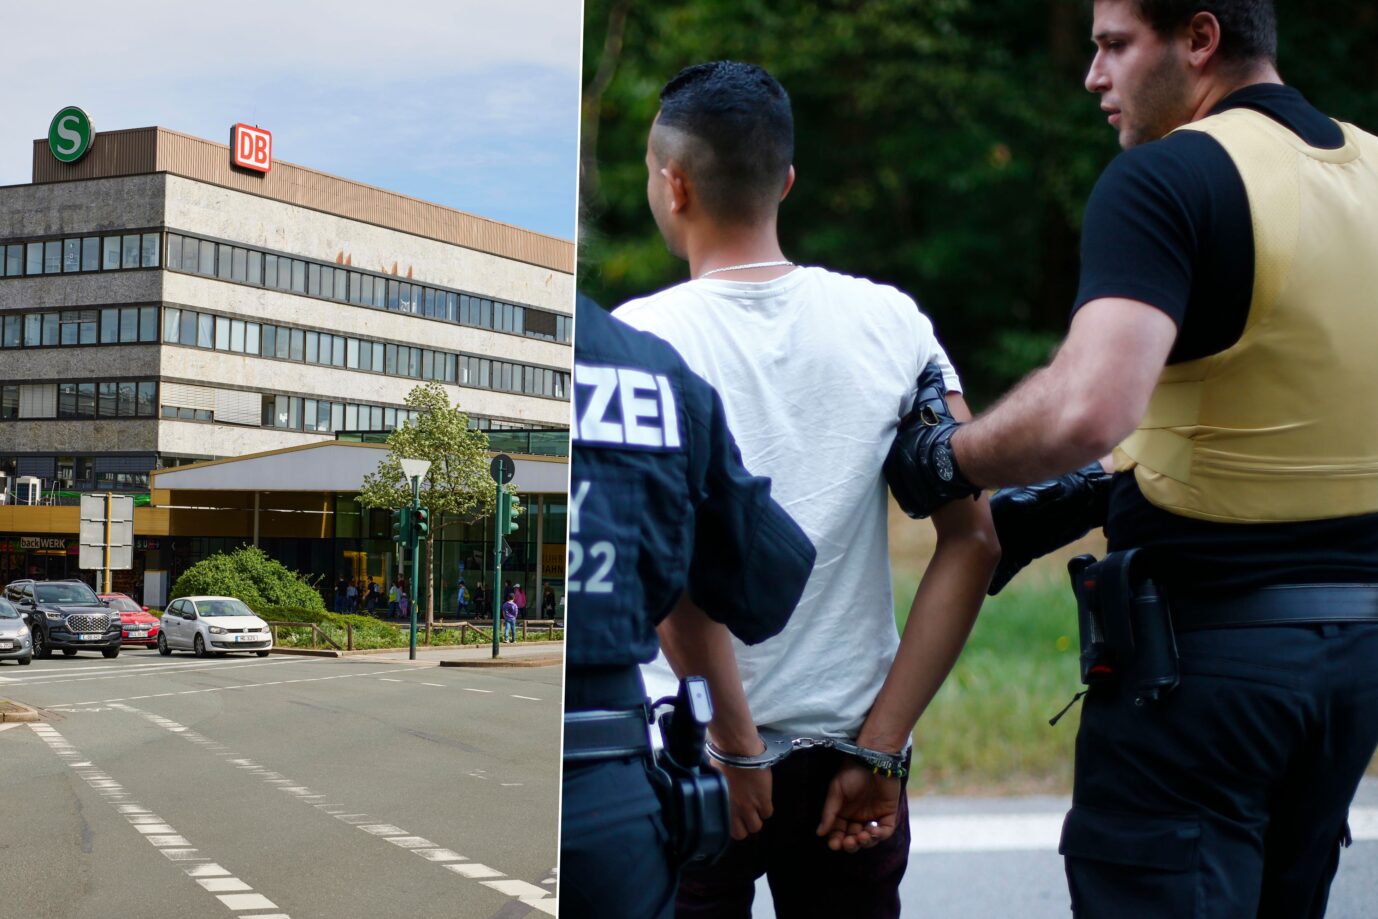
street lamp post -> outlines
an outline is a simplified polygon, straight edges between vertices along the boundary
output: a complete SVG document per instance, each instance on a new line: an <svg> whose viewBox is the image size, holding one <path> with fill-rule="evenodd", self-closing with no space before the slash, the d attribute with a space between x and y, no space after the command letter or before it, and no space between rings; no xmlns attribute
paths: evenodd
<svg viewBox="0 0 1378 919"><path fill-rule="evenodd" d="M409 660L416 660L417 613L418 595L420 588L420 527L413 525L410 529L408 547L412 560L411 600L410 605ZM420 502L419 497L420 480L426 473L431 465L429 461L417 459L402 459L400 463L405 476L412 482L411 520L415 521L419 519Z"/></svg>

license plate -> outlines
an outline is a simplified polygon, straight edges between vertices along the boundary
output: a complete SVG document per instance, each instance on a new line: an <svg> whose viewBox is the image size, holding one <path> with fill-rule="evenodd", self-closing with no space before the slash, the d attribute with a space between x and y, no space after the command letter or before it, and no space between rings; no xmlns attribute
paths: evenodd
<svg viewBox="0 0 1378 919"><path fill-rule="evenodd" d="M14 648L14 642L7 640L0 640L0 650L10 650Z"/></svg>
<svg viewBox="0 0 1378 919"><path fill-rule="evenodd" d="M242 634L235 637L238 642L259 642L265 640L264 637L258 634Z"/></svg>
<svg viewBox="0 0 1378 919"><path fill-rule="evenodd" d="M127 633L127 637L132 638L145 638L149 635L147 631L130 631Z"/></svg>
<svg viewBox="0 0 1378 919"><path fill-rule="evenodd" d="M105 636L97 634L85 634L78 636L79 640L84 641L93 641L102 640Z"/></svg>

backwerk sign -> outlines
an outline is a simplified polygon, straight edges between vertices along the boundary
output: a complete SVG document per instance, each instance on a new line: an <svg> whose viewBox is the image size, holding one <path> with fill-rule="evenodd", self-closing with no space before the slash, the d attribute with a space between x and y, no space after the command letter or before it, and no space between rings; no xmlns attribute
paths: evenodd
<svg viewBox="0 0 1378 919"><path fill-rule="evenodd" d="M272 168L272 136L270 131L238 122L232 128L231 145L233 165L266 174Z"/></svg>
<svg viewBox="0 0 1378 919"><path fill-rule="evenodd" d="M94 135L91 119L85 111L76 106L68 106L57 113L51 121L48 136L49 149L54 157L62 163L69 164L77 162L89 151L93 143Z"/></svg>

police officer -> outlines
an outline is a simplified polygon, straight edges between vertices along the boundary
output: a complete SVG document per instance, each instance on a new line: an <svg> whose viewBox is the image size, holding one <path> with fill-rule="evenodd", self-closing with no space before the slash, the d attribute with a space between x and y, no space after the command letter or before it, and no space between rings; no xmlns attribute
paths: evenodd
<svg viewBox="0 0 1378 919"><path fill-rule="evenodd" d="M1016 565L1090 525L1105 524L1112 559L1139 550L1131 614L1111 605L1099 614L1136 628L1149 581L1163 594L1178 657L1165 692L1143 692L1142 646L1112 638L1121 656L1087 695L1078 734L1074 800L1061 837L1073 906L1077 916L1320 916L1346 835L1346 811L1378 741L1378 414L1378 366L1371 349L1378 336L1378 138L1326 118L1280 80L1275 65L1276 26L1270 0L1095 0L1093 35L1097 50L1086 81L1126 150L1104 171L1086 208L1080 292L1067 339L1052 361L971 425L933 418L897 439L901 502L917 513L985 486L1018 485L1065 472L1113 450L1113 479L1090 468L992 502L1002 545Z"/></svg>
<svg viewBox="0 0 1378 919"><path fill-rule="evenodd" d="M657 625L669 615L691 619L700 609L749 644L771 637L783 627L800 596L814 561L814 548L792 519L770 498L769 480L751 476L742 466L717 395L661 339L630 329L581 296L576 307L577 333L569 522L568 625L561 864L561 909L566 917L662 917L672 912L678 865L652 776L645 689L637 666L656 657Z"/></svg>

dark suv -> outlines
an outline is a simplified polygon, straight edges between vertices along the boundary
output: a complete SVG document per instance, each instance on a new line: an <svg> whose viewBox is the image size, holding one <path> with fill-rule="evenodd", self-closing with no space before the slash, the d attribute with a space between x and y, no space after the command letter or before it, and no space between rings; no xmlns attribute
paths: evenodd
<svg viewBox="0 0 1378 919"><path fill-rule="evenodd" d="M6 585L5 594L29 624L32 633L33 657L48 658L54 649L61 649L66 656L72 656L82 649L99 650L105 658L114 658L119 654L121 643L121 619L118 613L112 613L87 585L80 580L40 581L24 579Z"/></svg>

